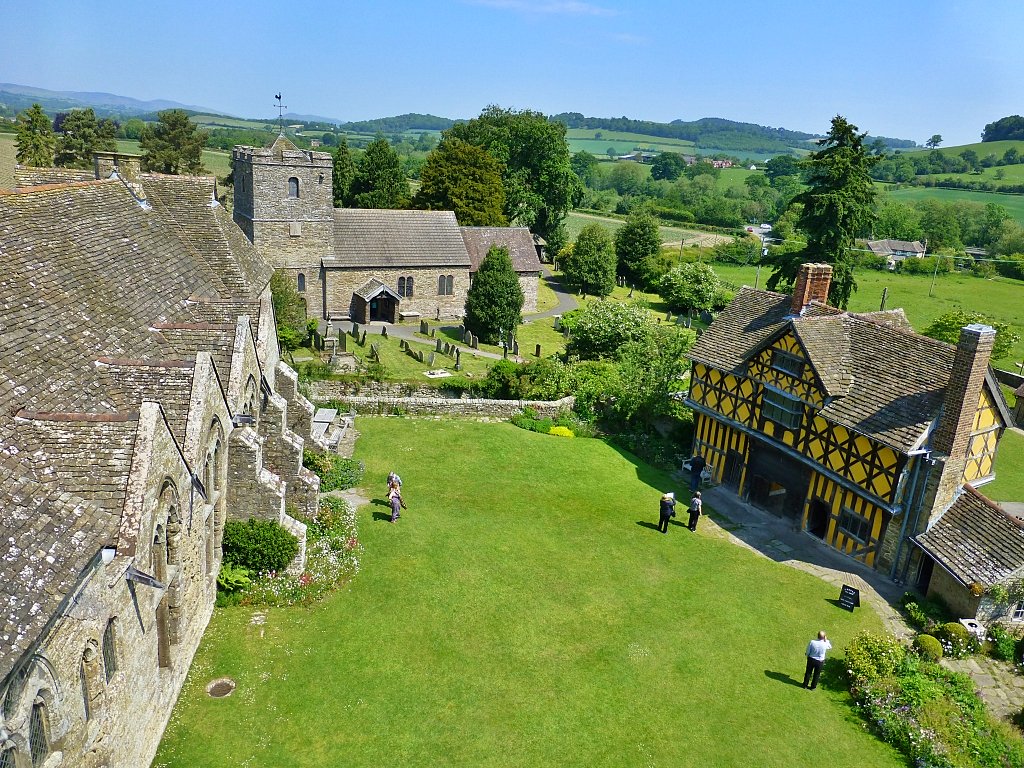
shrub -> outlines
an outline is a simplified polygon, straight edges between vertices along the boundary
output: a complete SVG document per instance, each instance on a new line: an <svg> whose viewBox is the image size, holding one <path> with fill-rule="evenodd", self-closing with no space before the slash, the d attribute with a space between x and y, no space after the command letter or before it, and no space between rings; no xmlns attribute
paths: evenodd
<svg viewBox="0 0 1024 768"><path fill-rule="evenodd" d="M895 675L905 661L906 649L897 638L891 635L884 635L862 632L852 640L845 653L847 671L852 681L859 684L874 682L880 679Z"/></svg>
<svg viewBox="0 0 1024 768"><path fill-rule="evenodd" d="M286 530L277 521L263 520L251 518L245 521L229 521L225 524L223 540L224 561L240 566L254 573L263 573L276 572L285 568L298 554L298 542L295 536Z"/></svg>
<svg viewBox="0 0 1024 768"><path fill-rule="evenodd" d="M1017 639L1001 626L997 624L989 627L988 634L988 639L991 643L990 654L995 658L1011 662L1015 661L1016 653Z"/></svg>
<svg viewBox="0 0 1024 768"><path fill-rule="evenodd" d="M946 657L956 659L965 658L979 651L979 644L976 638L962 625L957 622L949 622L940 626L935 633L941 644Z"/></svg>
<svg viewBox="0 0 1024 768"><path fill-rule="evenodd" d="M928 634L921 634L914 640L914 645L920 656L927 661L936 662L943 657L943 652L942 645L936 637Z"/></svg>
<svg viewBox="0 0 1024 768"><path fill-rule="evenodd" d="M334 490L342 490L351 488L360 483L363 477L365 469L363 463L333 454L319 453L312 451L303 451L303 466L309 469L319 476L321 480L320 491L324 493Z"/></svg>
<svg viewBox="0 0 1024 768"><path fill-rule="evenodd" d="M912 626L919 630L923 630L927 628L928 618L924 611L918 603L914 601L909 601L903 604L904 611L908 619Z"/></svg>
<svg viewBox="0 0 1024 768"><path fill-rule="evenodd" d="M247 587L252 583L249 570L243 567L236 566L229 562L224 562L221 567L217 579L218 589L225 592L230 593L241 591Z"/></svg>
<svg viewBox="0 0 1024 768"><path fill-rule="evenodd" d="M906 592L901 599L901 604L909 622L920 631L932 633L934 628L949 621L953 616L952 612L940 598L919 598L910 592Z"/></svg>
<svg viewBox="0 0 1024 768"><path fill-rule="evenodd" d="M549 434L559 436L567 437L571 438L574 437L574 433L568 427L562 426L552 426L549 430Z"/></svg>

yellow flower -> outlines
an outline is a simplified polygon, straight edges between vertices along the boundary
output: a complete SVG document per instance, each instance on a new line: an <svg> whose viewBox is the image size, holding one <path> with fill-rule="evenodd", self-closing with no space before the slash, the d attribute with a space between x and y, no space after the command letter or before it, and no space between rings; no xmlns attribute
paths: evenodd
<svg viewBox="0 0 1024 768"><path fill-rule="evenodd" d="M572 438L574 437L574 433L568 428L563 426L554 426L549 429L549 434Z"/></svg>

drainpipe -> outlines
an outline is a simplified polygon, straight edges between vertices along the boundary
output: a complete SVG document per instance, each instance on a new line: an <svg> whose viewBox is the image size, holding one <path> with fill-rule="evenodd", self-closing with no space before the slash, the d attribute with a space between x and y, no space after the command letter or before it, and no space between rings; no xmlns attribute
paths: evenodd
<svg viewBox="0 0 1024 768"><path fill-rule="evenodd" d="M918 526L924 495L926 491L931 472L937 462L929 456L923 457L927 467L923 480L918 487L918 499L914 502L915 512L913 527L915 531ZM898 579L898 583L905 583L907 573L909 569L910 561L910 557L908 556ZM899 542L902 546L903 541Z"/></svg>
<svg viewBox="0 0 1024 768"><path fill-rule="evenodd" d="M918 457L914 467L910 488L906 496L909 503L904 506L904 514L897 547L889 577L895 581L896 574L904 544L910 516L913 507L914 497L920 477L922 464L929 460L930 450L925 450L912 451L909 455ZM915 529L917 522L917 517L915 517ZM919 516L919 509L916 510Z"/></svg>

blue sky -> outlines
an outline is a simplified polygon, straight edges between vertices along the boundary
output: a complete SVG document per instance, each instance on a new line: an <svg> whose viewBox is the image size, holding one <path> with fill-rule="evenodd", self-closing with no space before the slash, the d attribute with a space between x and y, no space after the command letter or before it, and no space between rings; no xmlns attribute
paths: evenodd
<svg viewBox="0 0 1024 768"><path fill-rule="evenodd" d="M0 53L0 81L64 90L105 91L144 99L165 98L248 117L272 116L273 93L281 91L291 111L357 120L419 111L450 117L472 117L487 105L666 121L710 116L823 133L833 115L841 114L871 134L923 141L936 132L950 145L977 141L986 122L1024 111L1024 47L1018 41L1024 13L1021 0L898 0L843 3L798 0L776 3L730 0L671 2L664 0L422 0L418 2L231 2L186 0L137 2L39 0L0 6L0 26L7 31Z"/></svg>

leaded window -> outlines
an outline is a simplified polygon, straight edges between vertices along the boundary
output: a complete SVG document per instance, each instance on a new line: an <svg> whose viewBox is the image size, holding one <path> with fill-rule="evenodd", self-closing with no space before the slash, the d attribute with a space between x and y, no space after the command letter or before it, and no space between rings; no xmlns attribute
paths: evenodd
<svg viewBox="0 0 1024 768"><path fill-rule="evenodd" d="M89 686L86 662L83 660L80 665L80 680L84 711L85 721L91 719L91 704L89 692Z"/></svg>
<svg viewBox="0 0 1024 768"><path fill-rule="evenodd" d="M842 507L838 524L841 531L846 535L862 543L866 543L869 541L871 532L871 520L857 513L853 510L847 507Z"/></svg>
<svg viewBox="0 0 1024 768"><path fill-rule="evenodd" d="M406 288L406 277L399 277L397 284L397 292L400 297L404 297Z"/></svg>
<svg viewBox="0 0 1024 768"><path fill-rule="evenodd" d="M454 295L454 275L449 275L445 277L446 283L446 295Z"/></svg>
<svg viewBox="0 0 1024 768"><path fill-rule="evenodd" d="M14 747L0 751L0 768L15 768L15 758Z"/></svg>
<svg viewBox="0 0 1024 768"><path fill-rule="evenodd" d="M102 651L106 681L109 683L117 669L117 663L115 629L115 619L110 619L107 624L103 636Z"/></svg>
<svg viewBox="0 0 1024 768"><path fill-rule="evenodd" d="M777 390L765 388L763 395L763 413L764 417L791 429L795 429L800 426L803 415L803 406L800 400Z"/></svg>
<svg viewBox="0 0 1024 768"><path fill-rule="evenodd" d="M405 297L413 297L414 280L412 276L406 277L406 290Z"/></svg>
<svg viewBox="0 0 1024 768"><path fill-rule="evenodd" d="M790 375L796 378L801 378L804 370L804 360L797 356L778 349L772 349L771 367L775 369Z"/></svg>
<svg viewBox="0 0 1024 768"><path fill-rule="evenodd" d="M46 719L45 704L38 696L32 708L29 726L29 742L32 768L38 768L43 765L49 753L49 745Z"/></svg>
<svg viewBox="0 0 1024 768"><path fill-rule="evenodd" d="M297 278L297 291L301 293L306 292L306 278L304 273L298 273Z"/></svg>
<svg viewBox="0 0 1024 768"><path fill-rule="evenodd" d="M1012 621L1024 621L1024 601L1019 601L1015 606L1013 610L1012 617Z"/></svg>
<svg viewBox="0 0 1024 768"><path fill-rule="evenodd" d="M288 181L288 196L291 198L299 198L299 179L296 177L290 177Z"/></svg>

